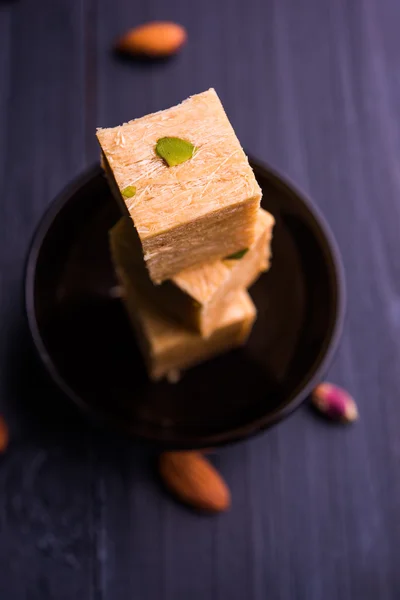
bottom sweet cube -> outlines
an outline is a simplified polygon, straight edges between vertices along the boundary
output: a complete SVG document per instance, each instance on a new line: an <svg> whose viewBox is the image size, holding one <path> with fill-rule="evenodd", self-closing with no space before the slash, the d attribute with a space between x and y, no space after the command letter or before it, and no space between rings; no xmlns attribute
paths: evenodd
<svg viewBox="0 0 400 600"><path fill-rule="evenodd" d="M117 267L117 274L123 289L123 300L130 320L136 333L138 342L144 357L150 378L156 380L166 377L172 381L178 379L181 371L235 347L243 345L247 339L256 317L256 309L250 297L246 291L236 291L231 294L229 303L220 315L218 326L210 337L203 339L199 333L193 332L172 320L146 298L138 294L134 287L130 278L123 269Z"/></svg>

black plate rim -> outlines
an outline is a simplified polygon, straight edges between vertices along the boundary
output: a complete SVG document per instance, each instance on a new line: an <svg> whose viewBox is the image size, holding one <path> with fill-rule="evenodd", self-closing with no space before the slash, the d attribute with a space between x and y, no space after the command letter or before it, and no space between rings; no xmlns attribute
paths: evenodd
<svg viewBox="0 0 400 600"><path fill-rule="evenodd" d="M337 296L336 315L331 334L324 353L319 359L308 381L298 391L294 391L293 398L281 407L256 420L235 429L222 432L208 437L204 443L193 443L192 439L180 440L179 448L188 448L223 445L239 441L259 433L286 418L291 414L303 403L323 377L337 350L343 328L345 318L346 290L344 269L339 249L335 238L324 216L306 194L285 175L255 158L249 157L250 162L255 169L266 173L268 177L274 179L292 195L296 196L310 214L326 243L326 248L329 252ZM25 272L25 306L29 329L38 355L54 383L85 413L98 422L104 424L105 420L110 424L110 416L102 415L91 409L84 401L68 384L60 374L50 355L42 338L36 318L35 303L35 281L36 267L43 242L54 220L64 206L75 193L93 178L102 174L101 166L97 163L86 169L65 186L50 204L36 228L28 253ZM172 445L162 441L159 436L147 435L143 437L133 428L127 428L134 436L144 441L164 445Z"/></svg>

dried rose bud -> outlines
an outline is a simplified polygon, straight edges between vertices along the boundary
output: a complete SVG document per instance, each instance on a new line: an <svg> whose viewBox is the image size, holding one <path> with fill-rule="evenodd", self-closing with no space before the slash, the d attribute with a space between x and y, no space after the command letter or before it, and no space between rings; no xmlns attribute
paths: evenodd
<svg viewBox="0 0 400 600"><path fill-rule="evenodd" d="M340 421L348 423L357 420L358 416L358 412L356 404L353 398L344 389L329 383L322 383L315 388L311 396L312 405L321 413L332 420Z"/></svg>

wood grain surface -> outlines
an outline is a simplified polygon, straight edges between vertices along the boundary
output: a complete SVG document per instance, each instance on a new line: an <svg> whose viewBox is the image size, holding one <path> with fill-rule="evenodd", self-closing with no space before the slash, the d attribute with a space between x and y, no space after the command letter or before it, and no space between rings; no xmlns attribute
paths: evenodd
<svg viewBox="0 0 400 600"><path fill-rule="evenodd" d="M400 44L399 40L400 2L392 0L204 0L200 3L156 0L4 0L0 2L0 409L9 421L12 441L8 452L0 458L0 600L206 600L395 600L400 598L400 221ZM310 195L330 222L342 252L347 276L348 312L343 342L327 377L349 389L358 401L361 417L357 426L346 428L328 426L303 407L293 417L256 439L220 451L215 461L232 489L233 509L219 518L205 518L185 510L163 493L153 474L153 455L125 439L90 428L48 381L33 355L24 319L22 293L24 263L33 231L57 191L97 157L95 126L110 126L174 104L214 85L245 149L285 173ZM173 19L188 27L189 44L174 60L152 64L120 60L110 51L116 37L128 28L149 19Z"/></svg>

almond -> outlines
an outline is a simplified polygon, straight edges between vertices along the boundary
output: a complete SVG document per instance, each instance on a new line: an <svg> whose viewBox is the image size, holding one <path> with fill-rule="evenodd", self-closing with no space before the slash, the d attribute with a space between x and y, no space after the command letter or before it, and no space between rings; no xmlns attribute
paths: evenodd
<svg viewBox="0 0 400 600"><path fill-rule="evenodd" d="M9 436L8 427L4 419L0 414L0 453L3 453L6 449L8 445L9 440Z"/></svg>
<svg viewBox="0 0 400 600"><path fill-rule="evenodd" d="M161 455L159 463L160 474L167 488L181 501L195 508L211 512L222 512L230 507L230 492L225 482L208 460L200 452L189 451L187 452L166 452Z"/></svg>
<svg viewBox="0 0 400 600"><path fill-rule="evenodd" d="M137 55L143 55L151 57L167 57L177 52L187 40L187 34L185 28L178 24L171 22L154 21L139 26L130 30L120 38L116 45L116 49L121 52Z"/></svg>

